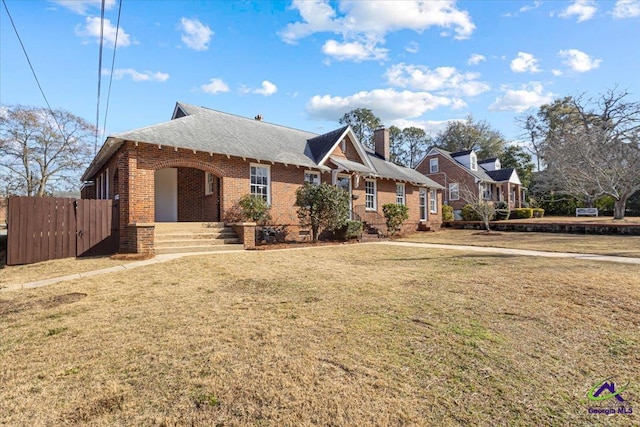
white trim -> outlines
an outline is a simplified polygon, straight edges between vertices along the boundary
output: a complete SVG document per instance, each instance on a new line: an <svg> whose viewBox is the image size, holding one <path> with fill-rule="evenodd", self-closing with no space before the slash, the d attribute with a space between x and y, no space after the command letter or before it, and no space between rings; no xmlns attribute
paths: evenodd
<svg viewBox="0 0 640 427"><path fill-rule="evenodd" d="M215 175L209 172L205 172L205 183L204 181L205 187L205 195L210 195L214 193L213 189L212 189L210 184L215 184ZM209 181L209 177L213 178L211 179L213 180Z"/></svg>
<svg viewBox="0 0 640 427"><path fill-rule="evenodd" d="M312 184L316 185L320 185L321 183L321 175L319 171L305 170L304 172L303 179L304 183L307 183L306 176L309 175L313 175L317 177L317 184L313 183L315 182L309 182Z"/></svg>
<svg viewBox="0 0 640 427"><path fill-rule="evenodd" d="M377 209L377 181L374 179L365 179L365 210L370 211L376 211ZM371 207L371 208L367 206L367 183L373 183L373 207Z"/></svg>
<svg viewBox="0 0 640 427"><path fill-rule="evenodd" d="M347 178L349 182L349 188L348 192L349 196L349 211L351 212L353 208L352 204L353 204L352 196L352 192L353 190L351 176L347 174L343 174L339 173L336 178L336 186L338 185L337 183L340 177L341 178ZM350 215L350 220L351 218L351 214Z"/></svg>
<svg viewBox="0 0 640 427"><path fill-rule="evenodd" d="M350 125L337 140L331 148L325 155L318 164L320 166L324 166L324 164L335 149L343 140L348 133L352 142L359 156L366 166L370 168L373 171L377 171L376 170L365 151L364 148L353 132Z"/></svg>
<svg viewBox="0 0 640 427"><path fill-rule="evenodd" d="M437 190L435 189L429 189L429 212L435 214L439 213L438 212L437 194Z"/></svg>
<svg viewBox="0 0 640 427"><path fill-rule="evenodd" d="M449 197L448 200L451 201L455 201L460 200L460 187L458 182L452 182L454 183L449 183L449 187L448 189L449 193ZM455 186L457 195L456 199L452 197L452 192L453 186Z"/></svg>
<svg viewBox="0 0 640 427"><path fill-rule="evenodd" d="M404 183L402 183L396 182L396 204L399 205L405 205L406 207L406 188ZM402 194L399 194L398 191L399 188L402 188ZM402 197L401 203L398 203L400 197Z"/></svg>
<svg viewBox="0 0 640 427"><path fill-rule="evenodd" d="M261 184L252 184L251 179L251 168L262 169L266 169L267 173L266 176L267 180L266 189L266 198L267 204L271 205L271 166L269 165L254 163L250 163L249 177L249 194L256 195L260 195L251 191L251 187L254 185L264 186Z"/></svg>
<svg viewBox="0 0 640 427"><path fill-rule="evenodd" d="M428 192L427 188L421 187L419 189L419 211L420 221L428 221Z"/></svg>
<svg viewBox="0 0 640 427"><path fill-rule="evenodd" d="M439 159L438 157L434 157L429 159L429 173L431 174L435 173L439 173ZM434 167L435 164L435 169ZM435 163L434 161L435 159Z"/></svg>

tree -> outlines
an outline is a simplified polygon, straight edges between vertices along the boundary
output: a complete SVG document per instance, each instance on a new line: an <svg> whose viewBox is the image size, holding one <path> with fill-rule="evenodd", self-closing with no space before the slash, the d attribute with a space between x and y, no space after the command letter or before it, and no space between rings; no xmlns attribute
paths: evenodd
<svg viewBox="0 0 640 427"><path fill-rule="evenodd" d="M405 205L400 205L393 203L385 204L382 207L388 232L394 234L399 230L401 226L408 218L408 207Z"/></svg>
<svg viewBox="0 0 640 427"><path fill-rule="evenodd" d="M496 209L494 203L483 199L482 191L477 187L475 191L466 185L462 185L460 189L461 198L467 202L467 206L477 215L483 223L487 232L491 231L490 228L490 222L496 213Z"/></svg>
<svg viewBox="0 0 640 427"><path fill-rule="evenodd" d="M527 153L522 147L515 145L508 145L500 157L502 168L515 168L523 186L528 188L530 185L534 167L531 154Z"/></svg>
<svg viewBox="0 0 640 427"><path fill-rule="evenodd" d="M57 189L77 188L80 176L90 162L92 153L90 140L95 136L95 128L83 119L63 110L52 110L15 105L0 107L0 177L5 183L3 191L31 196L43 196Z"/></svg>
<svg viewBox="0 0 640 427"><path fill-rule="evenodd" d="M344 114L339 123L343 125L350 125L359 141L369 148L374 150L374 144L373 137L375 129L381 126L381 119L374 115L370 109L362 108L358 108Z"/></svg>
<svg viewBox="0 0 640 427"><path fill-rule="evenodd" d="M415 127L409 127L402 130L401 135L401 151L396 163L413 169L424 156L431 141L430 137L426 135L425 131L423 129Z"/></svg>
<svg viewBox="0 0 640 427"><path fill-rule="evenodd" d="M483 159L500 157L506 145L506 140L499 131L492 129L486 121L476 121L472 115L469 115L465 121L450 121L445 130L440 132L433 141L436 147L453 152L472 150L476 150L479 159Z"/></svg>
<svg viewBox="0 0 640 427"><path fill-rule="evenodd" d="M298 216L301 226L311 226L313 243L317 241L319 233L325 230L333 230L341 227L346 224L349 218L349 193L338 187L324 183L320 185L307 184L297 189L295 206L298 206Z"/></svg>
<svg viewBox="0 0 640 427"><path fill-rule="evenodd" d="M389 128L390 150L390 161L398 164L400 157L401 159L404 155L402 130L394 125Z"/></svg>
<svg viewBox="0 0 640 427"><path fill-rule="evenodd" d="M562 193L582 198L591 206L595 200L604 195L608 195L614 198L614 219L624 219L626 201L640 189L640 102L629 101L627 92L614 89L606 92L595 99L586 99L582 96L575 98L565 98L564 102L549 106L542 106L540 111L551 112L543 149L543 157L548 166L545 172L553 187Z"/></svg>

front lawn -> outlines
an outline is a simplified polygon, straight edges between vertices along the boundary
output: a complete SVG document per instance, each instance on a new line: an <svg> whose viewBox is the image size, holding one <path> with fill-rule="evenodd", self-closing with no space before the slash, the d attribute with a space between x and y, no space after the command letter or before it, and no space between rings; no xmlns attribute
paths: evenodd
<svg viewBox="0 0 640 427"><path fill-rule="evenodd" d="M113 274L67 282L33 290L0 293L0 425L25 426L72 425L159 425L290 426L315 425L355 426L376 425L510 426L575 425L637 425L637 414L608 416L588 413L589 407L616 405L612 400L596 403L587 400L588 390L598 382L615 375L617 385L631 384L621 395L638 411L640 375L640 266L373 245L346 245L291 251L259 251L190 257Z"/></svg>

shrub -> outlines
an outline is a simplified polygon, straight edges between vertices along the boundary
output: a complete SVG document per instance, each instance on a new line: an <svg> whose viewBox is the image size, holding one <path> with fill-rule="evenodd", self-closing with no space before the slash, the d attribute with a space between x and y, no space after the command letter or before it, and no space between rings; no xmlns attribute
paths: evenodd
<svg viewBox="0 0 640 427"><path fill-rule="evenodd" d="M362 233L363 228L363 224L361 221L349 220L346 224L339 228L334 231L332 237L337 240L344 240L360 238Z"/></svg>
<svg viewBox="0 0 640 427"><path fill-rule="evenodd" d="M265 241L267 243L281 243L286 241L286 238L289 232L286 225L282 226L274 226L256 227L256 241L259 242Z"/></svg>
<svg viewBox="0 0 640 427"><path fill-rule="evenodd" d="M306 184L296 190L296 201L295 205L298 206L297 214L302 227L311 227L313 242L317 241L320 233L324 230L334 230L341 227L347 222L349 215L349 193L337 187L324 183L320 185L314 185Z"/></svg>
<svg viewBox="0 0 640 427"><path fill-rule="evenodd" d="M494 219L497 220L505 220L509 217L510 213L509 206L508 208L508 203L503 201L499 201L494 204L495 210L495 215Z"/></svg>
<svg viewBox="0 0 640 427"><path fill-rule="evenodd" d="M510 219L525 219L532 218L533 216L533 208L517 208L513 210L512 210L510 214Z"/></svg>
<svg viewBox="0 0 640 427"><path fill-rule="evenodd" d="M540 208L533 208L533 217L536 218L542 218L544 215L544 209Z"/></svg>
<svg viewBox="0 0 640 427"><path fill-rule="evenodd" d="M261 197L248 194L242 197L241 197L238 203L244 217L259 224L266 224L271 218L269 211L269 206L265 200Z"/></svg>
<svg viewBox="0 0 640 427"><path fill-rule="evenodd" d="M442 218L443 222L454 221L454 211L452 206L448 205L443 205L442 208Z"/></svg>
<svg viewBox="0 0 640 427"><path fill-rule="evenodd" d="M461 212L462 220L465 221L479 221L481 220L480 215L479 215L471 204L465 204L462 209L462 214Z"/></svg>
<svg viewBox="0 0 640 427"><path fill-rule="evenodd" d="M408 207L404 205L398 205L393 203L389 203L382 206L383 213L385 217L386 221L386 225L389 233L394 234L399 230L402 223L408 219Z"/></svg>

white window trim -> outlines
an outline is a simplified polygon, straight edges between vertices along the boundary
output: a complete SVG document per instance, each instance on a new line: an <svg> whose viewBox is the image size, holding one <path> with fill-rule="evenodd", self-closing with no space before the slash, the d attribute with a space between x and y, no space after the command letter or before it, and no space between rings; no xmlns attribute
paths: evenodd
<svg viewBox="0 0 640 427"><path fill-rule="evenodd" d="M474 171L477 171L478 167L477 159L477 155L473 152L471 152L470 155L470 169Z"/></svg>
<svg viewBox="0 0 640 427"><path fill-rule="evenodd" d="M437 195L437 191L435 189L431 189L428 196L429 198L429 209L430 213L432 213L437 214L438 212Z"/></svg>
<svg viewBox="0 0 640 427"><path fill-rule="evenodd" d="M459 183L450 183L449 186L449 200L452 201L456 201L460 199L459 194ZM452 195L454 186L455 186L457 195L458 196L454 198Z"/></svg>
<svg viewBox="0 0 640 427"><path fill-rule="evenodd" d="M429 169L430 173L438 173L439 171L439 160L436 156L436 158L431 158L429 161ZM435 169L434 167L435 165Z"/></svg>
<svg viewBox="0 0 640 427"><path fill-rule="evenodd" d="M405 184L403 183L396 183L396 204L399 205L406 205L406 191ZM398 188L402 188L402 193L401 196L398 192ZM402 199L401 203L397 203L400 196L402 197Z"/></svg>
<svg viewBox="0 0 640 427"><path fill-rule="evenodd" d="M427 208L428 198L428 192L426 188L422 187L419 190L419 204L420 220L423 221L427 221L428 219L428 212ZM424 212L424 217L423 215Z"/></svg>
<svg viewBox="0 0 640 427"><path fill-rule="evenodd" d="M376 211L377 209L377 181L374 179L366 179L365 182L365 209L368 211ZM373 208L366 207L367 203L366 183L371 182L373 183Z"/></svg>
<svg viewBox="0 0 640 427"><path fill-rule="evenodd" d="M305 170L304 173L303 177L304 183L307 183L306 179L305 179L307 174L317 176L317 180L318 184L316 185L320 185L321 183L321 176L320 172L316 171L309 170Z"/></svg>
<svg viewBox="0 0 640 427"><path fill-rule="evenodd" d="M251 191L251 167L262 168L267 169L267 183L266 187L267 191L267 204L271 205L271 169L270 165L255 163L250 163L249 172L249 194L254 194Z"/></svg>
<svg viewBox="0 0 640 427"><path fill-rule="evenodd" d="M210 185L211 184L215 183L215 175L209 172L205 172L205 195L209 195L213 194L213 191ZM210 182L208 177L212 177L212 181Z"/></svg>

